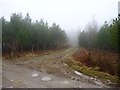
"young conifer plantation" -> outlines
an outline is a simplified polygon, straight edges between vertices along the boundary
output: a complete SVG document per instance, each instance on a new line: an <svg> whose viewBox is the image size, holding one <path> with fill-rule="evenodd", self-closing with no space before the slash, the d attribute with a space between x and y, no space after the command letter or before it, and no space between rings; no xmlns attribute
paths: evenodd
<svg viewBox="0 0 120 90"><path fill-rule="evenodd" d="M2 19L2 39L3 55L5 51L6 52L12 52L16 54L18 53L16 52L22 52L27 51L34 52L34 50L41 50L45 51L47 49L58 49L65 48L67 43L67 37L65 33L60 27L60 26L55 23L54 23L50 26L49 26L47 21L45 22L44 20L40 19L41 20L36 20L36 22L32 22L32 20L29 14L27 13L25 17L22 16L22 13L13 13L10 18L10 21L6 21L4 17L0 18Z"/></svg>

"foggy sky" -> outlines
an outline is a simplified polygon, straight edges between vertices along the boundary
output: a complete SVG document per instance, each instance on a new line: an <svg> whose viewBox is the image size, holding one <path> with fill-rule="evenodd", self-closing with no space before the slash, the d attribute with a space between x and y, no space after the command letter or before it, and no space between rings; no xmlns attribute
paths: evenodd
<svg viewBox="0 0 120 90"><path fill-rule="evenodd" d="M29 13L32 19L32 21L43 19L46 21L47 20L50 26L54 22L60 25L62 29L65 29L66 31L70 30L74 30L79 28L84 29L85 25L92 20L93 17L98 23L98 25L99 25L103 24L105 20L110 21L114 18L117 17L118 13L118 1L120 0L0 0L0 17L4 16L5 18L5 19L9 20L11 13L17 13L22 12L23 16L25 16L27 12Z"/></svg>

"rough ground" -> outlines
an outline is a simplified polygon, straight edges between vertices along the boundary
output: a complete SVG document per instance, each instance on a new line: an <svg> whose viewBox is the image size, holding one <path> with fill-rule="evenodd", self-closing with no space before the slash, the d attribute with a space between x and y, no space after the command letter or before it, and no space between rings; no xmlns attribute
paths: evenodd
<svg viewBox="0 0 120 90"><path fill-rule="evenodd" d="M69 55L70 55L78 49L71 48L69 49L68 49L52 53L45 55L39 56L33 55L29 55L15 59L7 59L3 58L2 65L3 66L2 69L2 87L5 88L97 88L108 87L98 80L93 79L93 78L80 73L77 75L74 70L67 65L66 62L68 59Z"/></svg>

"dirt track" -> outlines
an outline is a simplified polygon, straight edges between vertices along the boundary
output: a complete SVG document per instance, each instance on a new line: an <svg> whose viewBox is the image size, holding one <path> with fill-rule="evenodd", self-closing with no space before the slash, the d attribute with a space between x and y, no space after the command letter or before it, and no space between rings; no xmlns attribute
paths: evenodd
<svg viewBox="0 0 120 90"><path fill-rule="evenodd" d="M73 52L78 49L71 48L63 51L60 51L56 53L52 53L47 55L39 56L27 56L15 59L10 59L8 60L3 58L3 66L2 64L3 75L2 80L3 78L2 87L5 88L97 88L108 87L106 86L98 80L94 80L94 79L83 74L79 75L78 76L75 72L75 70L71 69L66 63L66 62L68 59L69 55L73 53Z"/></svg>

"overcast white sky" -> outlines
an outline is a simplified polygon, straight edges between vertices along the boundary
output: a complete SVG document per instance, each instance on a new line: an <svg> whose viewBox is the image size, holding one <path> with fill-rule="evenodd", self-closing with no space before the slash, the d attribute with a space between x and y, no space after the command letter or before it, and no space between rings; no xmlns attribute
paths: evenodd
<svg viewBox="0 0 120 90"><path fill-rule="evenodd" d="M10 18L11 13L17 13L22 12L23 16L25 16L28 11L32 19L32 21L39 20L42 18L45 20L47 20L50 26L53 22L54 22L58 24L62 27L62 29L68 30L82 28L80 29L84 29L85 25L89 23L88 22L92 21L93 16L94 18L98 23L98 25L99 25L103 24L105 20L109 20L108 21L116 17L117 17L118 13L118 1L120 0L0 0L0 17L3 16L5 17L5 19L9 20Z"/></svg>

